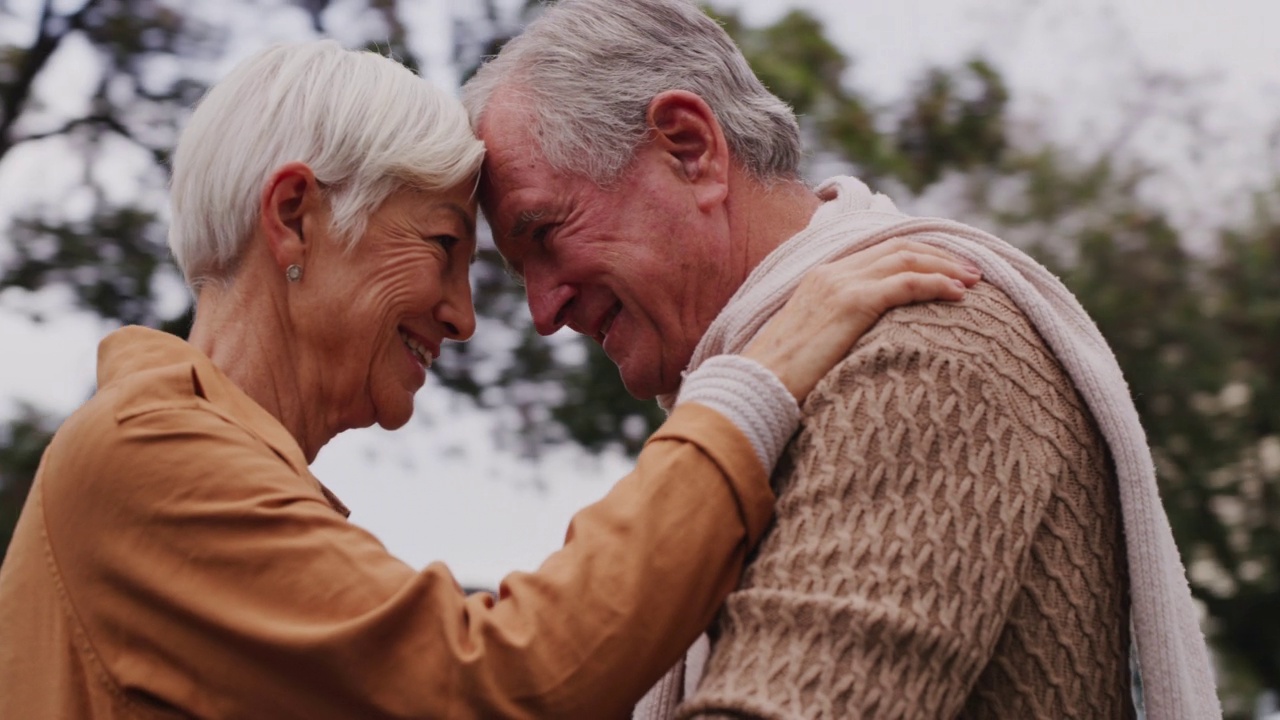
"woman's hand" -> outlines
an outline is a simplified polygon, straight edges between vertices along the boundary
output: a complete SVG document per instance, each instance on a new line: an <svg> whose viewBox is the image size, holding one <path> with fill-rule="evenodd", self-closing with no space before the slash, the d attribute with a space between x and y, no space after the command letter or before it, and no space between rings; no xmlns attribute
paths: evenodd
<svg viewBox="0 0 1280 720"><path fill-rule="evenodd" d="M958 301L980 278L980 272L972 264L936 247L909 240L890 240L811 270L803 277L794 294L745 349L743 356L756 360L773 372L801 403L819 380L846 356L854 343L873 326L884 312L900 305L933 300Z"/></svg>

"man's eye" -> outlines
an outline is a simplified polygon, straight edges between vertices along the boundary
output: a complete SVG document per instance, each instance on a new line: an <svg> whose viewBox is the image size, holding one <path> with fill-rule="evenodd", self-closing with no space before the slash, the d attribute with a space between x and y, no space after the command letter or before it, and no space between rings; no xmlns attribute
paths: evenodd
<svg viewBox="0 0 1280 720"><path fill-rule="evenodd" d="M435 235L428 239L432 241L437 242L447 251L451 249L461 241L457 237L449 235Z"/></svg>
<svg viewBox="0 0 1280 720"><path fill-rule="evenodd" d="M539 245L545 245L551 232L554 228L556 224L544 224L536 227L531 234L531 238L533 242Z"/></svg>

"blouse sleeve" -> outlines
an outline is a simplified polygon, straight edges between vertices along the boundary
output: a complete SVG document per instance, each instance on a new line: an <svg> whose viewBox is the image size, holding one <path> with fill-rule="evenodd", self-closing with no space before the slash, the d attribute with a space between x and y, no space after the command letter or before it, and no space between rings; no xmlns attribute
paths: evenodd
<svg viewBox="0 0 1280 720"><path fill-rule="evenodd" d="M332 510L309 477L297 473L256 436L217 414L197 407L160 408L72 437L47 462L46 473L69 480L45 486L50 551L71 612L108 684L140 711L175 708L200 717L350 718L355 717L625 717L631 706L711 620L718 606L737 583L746 553L760 537L771 514L773 497L753 447L735 425L707 406L691 403L680 406L646 445L633 472L600 501L574 516L565 544L535 572L509 574L496 594L465 595L442 563L416 571L393 557L374 537Z"/></svg>

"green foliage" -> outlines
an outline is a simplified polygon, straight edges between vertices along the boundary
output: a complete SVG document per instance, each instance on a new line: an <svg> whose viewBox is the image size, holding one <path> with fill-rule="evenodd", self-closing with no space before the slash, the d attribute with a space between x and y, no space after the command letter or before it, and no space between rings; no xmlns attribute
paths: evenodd
<svg viewBox="0 0 1280 720"><path fill-rule="evenodd" d="M849 96L841 81L849 64L843 53L824 36L821 25L814 17L802 11L793 10L782 17L776 24L762 28L747 28L733 15L718 16L727 31L735 37L757 76L771 92L789 102L798 114L805 115L820 111L834 99Z"/></svg>
<svg viewBox="0 0 1280 720"><path fill-rule="evenodd" d="M24 211L10 227L0 228L13 256L0 271L0 291L37 291L47 287L70 288L78 306L109 319L149 324L184 334L190 325L189 312L166 318L157 312L156 282L159 272L172 271L163 240L164 230L153 207L110 200L109 181L91 171L109 143L124 143L154 160L153 187L163 186L165 162L185 108L198 98L204 87L191 77L155 72L159 65L181 58L196 60L210 58L216 32L193 23L172 6L153 0L90 0L62 15L51 1L42 4L29 46L0 46L0 164L18 146L61 142L73 148L86 164L78 212L71 212L66 198ZM25 408L0 431L0 553L7 549L15 522L55 423L32 408ZM82 39L92 50L96 63L85 71L95 79L83 113L43 128L30 120L49 100L39 94L37 81L70 38ZM0 15L7 23L9 8L0 4Z"/></svg>
<svg viewBox="0 0 1280 720"><path fill-rule="evenodd" d="M1221 646L1230 647L1263 687L1280 688L1280 624L1274 619L1280 603L1280 282L1280 191L1258 197L1257 214L1250 227L1224 232L1219 255L1210 264L1210 274L1221 293L1206 321L1219 331L1224 389L1211 413L1218 423L1207 445L1228 456L1220 466L1204 468L1203 481L1211 515L1193 527L1207 537L1211 560L1229 581L1194 588L1214 618ZM1236 391L1233 398L1223 398L1228 389Z"/></svg>
<svg viewBox="0 0 1280 720"><path fill-rule="evenodd" d="M40 459L52 433L47 420L33 408L23 407L17 418L9 421L0 430L0 561L4 557L13 534L19 515L31 488Z"/></svg>
<svg viewBox="0 0 1280 720"><path fill-rule="evenodd" d="M163 237L154 237L161 229L154 214L134 207L110 207L100 203L96 215L83 221L59 219L41 220L27 218L19 219L9 231L17 262L0 277L0 286L36 290L51 285L71 288L81 308L127 323L153 325L161 320L155 316L156 301L152 281L157 271L168 262Z"/></svg>
<svg viewBox="0 0 1280 720"><path fill-rule="evenodd" d="M957 71L931 70L913 100L910 112L899 121L894 146L899 157L891 166L911 190L918 192L940 179L947 170L967 170L999 163L1007 145L1004 117L1008 93L998 73L983 60L972 60Z"/></svg>
<svg viewBox="0 0 1280 720"><path fill-rule="evenodd" d="M587 361L580 367L576 378L564 385L566 389L565 401L553 410L552 417L565 427L574 440L590 450L600 450L614 443L620 444L625 451L633 455L639 452L645 440L661 423L666 416L653 401L640 401L628 394L618 378L616 367L600 348L593 344L588 346ZM592 382L596 378L606 378L605 382Z"/></svg>
<svg viewBox="0 0 1280 720"><path fill-rule="evenodd" d="M892 179L902 183L913 192L920 192L951 170L965 170L992 165L1002 160L1008 141L1004 118L1009 93L996 69L982 59L974 59L955 69L931 69L912 94L906 112L894 113L875 108L844 81L853 63L825 36L821 22L803 10L792 10L772 25L761 28L746 27L735 14L707 10L732 35L764 85L794 108L815 148L831 152L852 163L866 180Z"/></svg>

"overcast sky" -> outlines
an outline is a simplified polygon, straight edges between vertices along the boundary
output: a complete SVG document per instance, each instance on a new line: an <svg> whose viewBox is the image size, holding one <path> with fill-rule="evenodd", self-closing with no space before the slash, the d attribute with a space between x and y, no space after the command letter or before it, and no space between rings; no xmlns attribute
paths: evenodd
<svg viewBox="0 0 1280 720"><path fill-rule="evenodd" d="M768 22L793 5L808 8L825 21L830 36L857 59L848 79L886 105L900 99L923 68L936 64L951 65L978 52L996 63L1014 89L1014 117L1086 152L1106 147L1134 117L1146 118L1123 146L1165 169L1147 189L1177 209L1182 222L1207 226L1245 199L1239 190L1257 186L1277 165L1276 148L1267 142L1280 116L1280 47L1272 31L1280 25L1280 3L1263 0L945 0L752 2L716 1L720 7L741 7L748 22ZM621 456L591 458L570 449L553 453L536 463L519 461L494 446L486 416L431 385L420 394L416 419L403 431L362 430L345 433L323 450L313 471L353 509L352 520L372 530L398 555L417 567L443 559L464 583L494 586L508 570L533 568L560 544L571 513L602 495L629 465ZM96 342L112 327L79 314L58 312L44 324L33 324L14 310L22 303L65 309L56 291L32 302L10 293L0 297L0 416L8 416L24 401L62 415L76 408L93 385ZM448 84L453 76L439 65L449 49L447 14L473 11L466 2L419 2L412 22L419 51L428 58L429 78ZM0 217L37 190L49 161L38 156L11 158L0 172ZM268 41L307 36L299 15L275 13L234 45L226 66ZM1171 77L1191 82L1186 90L1142 93L1153 82L1171 88ZM1201 130L1196 136L1168 118L1192 115ZM222 5L207 0L192 4L216 14Z"/></svg>

